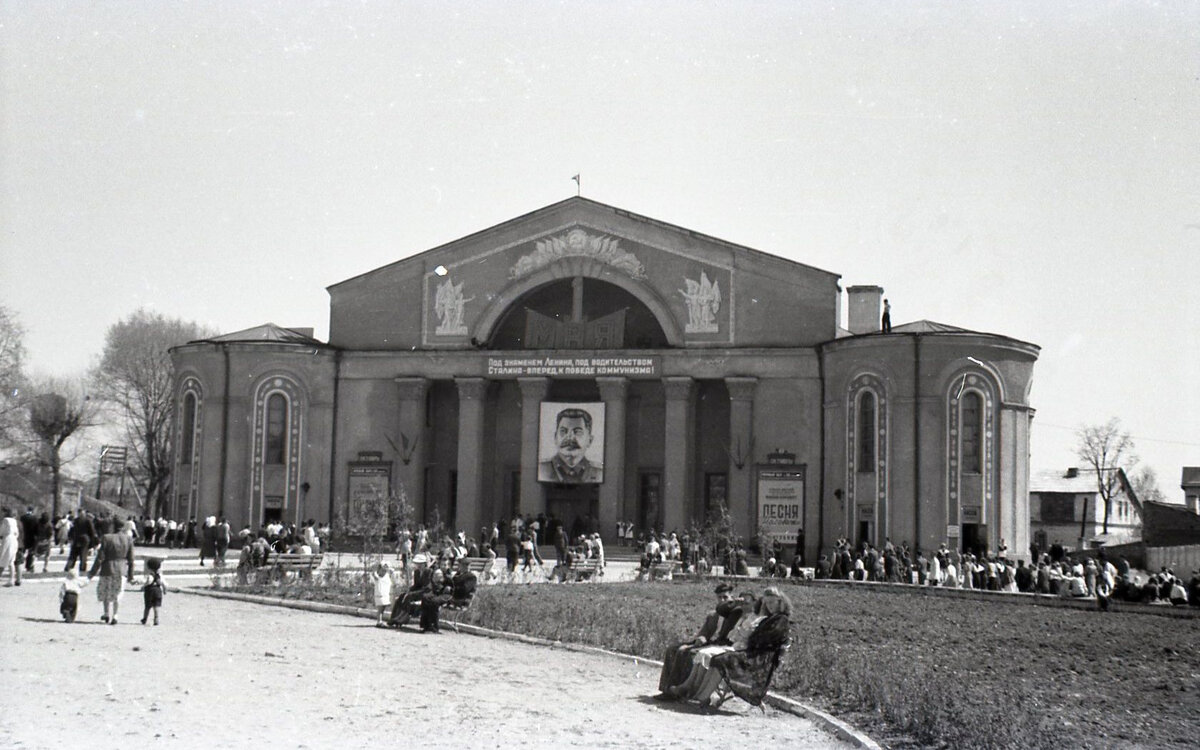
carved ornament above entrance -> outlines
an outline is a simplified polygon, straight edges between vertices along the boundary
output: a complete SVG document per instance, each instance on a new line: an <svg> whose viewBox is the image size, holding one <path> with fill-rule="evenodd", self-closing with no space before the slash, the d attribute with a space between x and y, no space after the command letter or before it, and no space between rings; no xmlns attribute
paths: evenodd
<svg viewBox="0 0 1200 750"><path fill-rule="evenodd" d="M536 242L536 250L520 258L509 271L510 279L519 279L564 258L573 257L589 258L619 270L635 279L646 279L644 265L632 254L620 248L616 238L592 235L579 228L575 228L563 234Z"/></svg>

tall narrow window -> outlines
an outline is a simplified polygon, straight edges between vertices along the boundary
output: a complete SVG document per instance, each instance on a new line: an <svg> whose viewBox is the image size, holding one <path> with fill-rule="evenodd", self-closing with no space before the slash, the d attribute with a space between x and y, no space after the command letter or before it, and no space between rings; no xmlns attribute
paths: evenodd
<svg viewBox="0 0 1200 750"><path fill-rule="evenodd" d="M980 440L982 431L981 420L982 416L981 399L980 394L973 392L968 392L961 400L961 446L962 468L963 473L981 474L981 447Z"/></svg>
<svg viewBox="0 0 1200 750"><path fill-rule="evenodd" d="M180 449L180 464L191 465L194 446L197 402L194 393L189 393L184 397L183 408L182 441Z"/></svg>
<svg viewBox="0 0 1200 750"><path fill-rule="evenodd" d="M287 400L281 393L274 393L268 399L266 409L267 413L266 426L266 440L264 462L271 465L284 464L287 414Z"/></svg>
<svg viewBox="0 0 1200 750"><path fill-rule="evenodd" d="M875 470L876 452L876 402L875 395L869 391L864 391L860 396L858 416L858 472L869 472Z"/></svg>

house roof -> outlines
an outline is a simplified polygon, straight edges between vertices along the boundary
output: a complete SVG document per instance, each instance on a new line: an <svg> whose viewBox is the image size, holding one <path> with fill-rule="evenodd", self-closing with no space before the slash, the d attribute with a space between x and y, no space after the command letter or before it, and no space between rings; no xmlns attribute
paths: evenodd
<svg viewBox="0 0 1200 750"><path fill-rule="evenodd" d="M891 329L893 333L983 333L932 321L923 319L895 326Z"/></svg>
<svg viewBox="0 0 1200 750"><path fill-rule="evenodd" d="M1069 470L1061 469L1040 469L1031 471L1029 488L1029 492L1051 492L1084 494L1097 492L1097 479L1095 470L1086 468L1077 468L1075 476L1068 476ZM1108 469L1108 473L1117 469Z"/></svg>
<svg viewBox="0 0 1200 750"><path fill-rule="evenodd" d="M217 342L254 342L287 343L310 345L327 346L324 343L298 330L282 327L272 323L266 323L258 326L188 343Z"/></svg>
<svg viewBox="0 0 1200 750"><path fill-rule="evenodd" d="M886 336L892 334L924 335L929 334L971 336L982 336L998 338L1016 342L1040 351L1038 346L1006 335L968 329L925 319L892 326L890 334L877 330L859 334L854 334L840 327L836 336L837 340L849 338L864 339L868 337Z"/></svg>
<svg viewBox="0 0 1200 750"><path fill-rule="evenodd" d="M1194 466L1190 467L1186 466L1182 468L1181 487L1200 485L1200 466Z"/></svg>
<svg viewBox="0 0 1200 750"><path fill-rule="evenodd" d="M1029 493L1055 493L1098 494L1096 470L1088 468L1077 468L1074 476L1067 476L1070 472L1064 469L1034 470L1030 471ZM1142 505L1122 468L1110 468L1105 470L1106 473L1116 472L1118 482L1125 494L1140 512Z"/></svg>

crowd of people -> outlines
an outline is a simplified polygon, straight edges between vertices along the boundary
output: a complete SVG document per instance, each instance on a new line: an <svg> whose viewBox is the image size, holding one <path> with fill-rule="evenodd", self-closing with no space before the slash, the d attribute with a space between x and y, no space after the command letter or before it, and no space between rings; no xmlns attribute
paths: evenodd
<svg viewBox="0 0 1200 750"><path fill-rule="evenodd" d="M893 545L889 539L881 550L866 542L855 550L846 539L838 539L832 557L823 554L815 565L813 578L898 583L949 588L1043 594L1071 598L1095 598L1105 607L1111 599L1147 603L1200 606L1200 570L1194 571L1190 580L1185 581L1166 566L1143 582L1126 559L1121 558L1115 563L1107 559L1102 549L1094 555L1071 555L1058 544L1046 553L1035 549L1036 563L1010 559L1004 546L995 554L960 552L943 544L928 557L919 548L911 552L907 544ZM764 567L764 575L786 575L773 568Z"/></svg>

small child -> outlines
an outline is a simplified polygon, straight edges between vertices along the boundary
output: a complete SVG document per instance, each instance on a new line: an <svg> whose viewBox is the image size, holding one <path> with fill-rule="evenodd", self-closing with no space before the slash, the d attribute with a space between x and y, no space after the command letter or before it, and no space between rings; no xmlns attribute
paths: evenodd
<svg viewBox="0 0 1200 750"><path fill-rule="evenodd" d="M79 595L82 588L86 585L88 581L78 579L75 569L68 569L65 573L65 579L59 591L60 613L66 622L71 623L75 621L78 609Z"/></svg>
<svg viewBox="0 0 1200 750"><path fill-rule="evenodd" d="M386 561L381 561L370 575L373 586L373 601L378 610L377 627L386 627L384 619L385 612L390 610L392 605L392 596L394 580L391 567Z"/></svg>
<svg viewBox="0 0 1200 750"><path fill-rule="evenodd" d="M146 625L152 610L154 626L159 625L159 608L162 604L167 588L160 570L162 559L155 557L147 557L144 562L146 571L146 581L143 587L144 607L144 612L141 624Z"/></svg>

